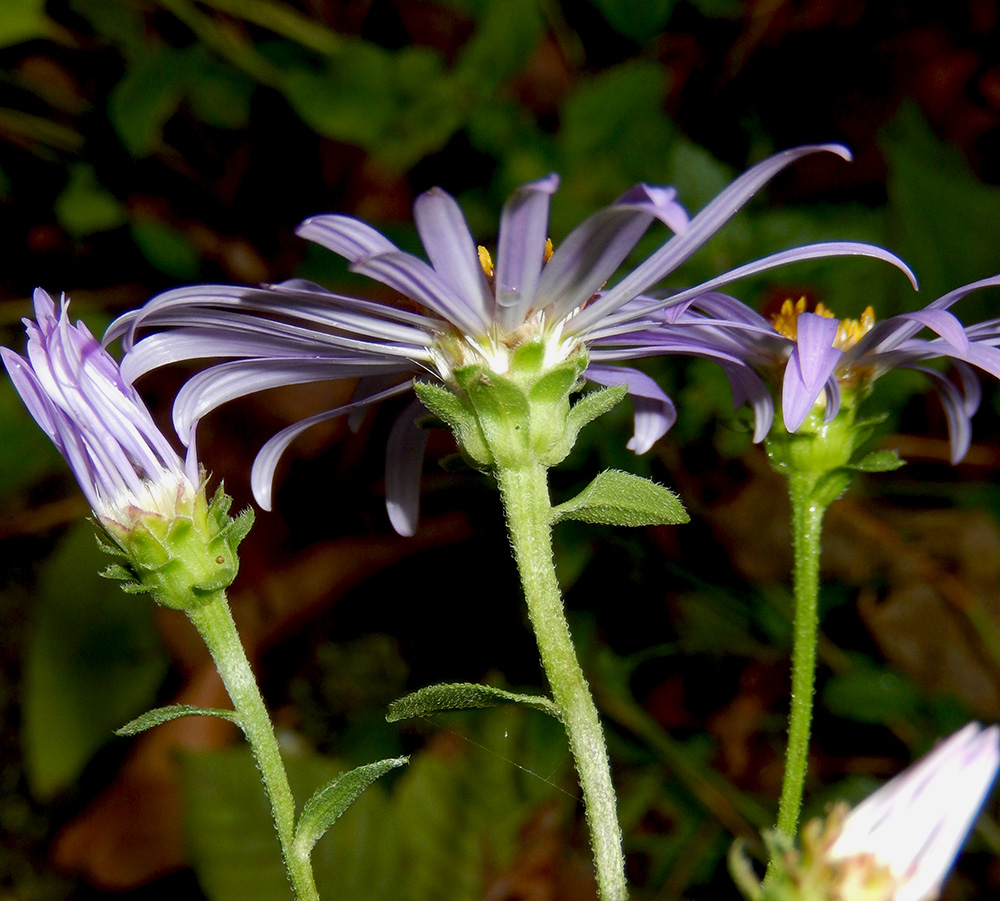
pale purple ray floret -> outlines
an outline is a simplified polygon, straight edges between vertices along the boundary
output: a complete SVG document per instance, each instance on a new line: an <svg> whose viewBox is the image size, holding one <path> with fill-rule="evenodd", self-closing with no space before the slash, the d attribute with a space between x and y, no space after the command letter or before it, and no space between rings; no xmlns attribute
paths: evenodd
<svg viewBox="0 0 1000 901"><path fill-rule="evenodd" d="M107 353L82 322L74 326L68 318L68 301L64 297L58 310L50 295L39 288L34 291L35 321L24 319L28 337L27 358L3 346L0 350L5 367L28 410L70 466L93 511L99 516L125 525L135 512L171 513L182 496L192 499L200 481L193 440L185 463L155 424L137 392L122 379L117 362Z"/></svg>
<svg viewBox="0 0 1000 901"><path fill-rule="evenodd" d="M934 901L994 782L1000 762L1000 729L995 725L985 729L977 723L970 723L935 748L922 759L878 790L848 813L839 836L830 848L829 859L842 861L861 856L873 858L877 864L888 869L895 883L892 901Z"/></svg>
<svg viewBox="0 0 1000 901"><path fill-rule="evenodd" d="M780 332L772 323L736 299L719 293L708 293L665 309L660 320L678 342L711 344L773 381L780 379L783 426L791 433L799 429L818 403L822 403L824 420L830 422L840 409L842 386L870 383L892 368L910 368L925 374L940 395L948 421L952 462L959 462L967 453L971 438L971 420L981 401L981 388L973 367L1000 380L1000 318L965 327L948 308L974 291L1000 286L1000 275L969 283L944 295L921 309L873 322L859 329L857 321L845 321L811 312L798 313L794 337ZM926 364L936 360L951 362L957 375L957 382ZM931 336L917 337L923 329Z"/></svg>
<svg viewBox="0 0 1000 901"><path fill-rule="evenodd" d="M825 151L850 158L839 144L796 148L768 158L736 179L691 220L671 188L639 185L577 225L546 260L549 203L559 183L555 174L520 187L506 202L500 218L495 267L481 256L457 201L439 188L417 197L413 217L428 260L404 252L368 224L347 216L326 213L305 220L297 233L349 259L353 271L372 277L417 303L416 308L340 295L299 279L259 288L207 285L170 290L112 324L104 341L123 337L126 355L122 370L129 382L154 368L186 359L223 359L188 380L174 403L174 426L183 437L199 419L228 400L270 387L342 378L359 379L352 402L286 427L265 444L255 462L251 480L258 503L270 509L272 479L278 459L294 438L314 423L361 410L380 400L409 391L413 377L434 377L455 388L454 369L475 363L504 374L516 346L531 341L543 344L547 366L589 352L588 381L626 386L636 405L636 430L629 447L641 454L666 432L676 416L672 402L650 378L621 362L652 355L683 352L717 360L729 376L736 403L750 402L758 419L757 434L762 438L770 426L770 399L765 385L740 356L698 334L690 340L659 327L664 310L741 278L795 261L859 254L886 260L911 275L899 258L874 245L846 242L812 244L772 254L663 300L643 295L676 270L777 173L804 155ZM414 532L424 443L411 406L393 428L387 451L387 505L393 525L402 535ZM658 250L608 289L606 285L652 223L658 219L675 233ZM164 329L135 341L136 330Z"/></svg>

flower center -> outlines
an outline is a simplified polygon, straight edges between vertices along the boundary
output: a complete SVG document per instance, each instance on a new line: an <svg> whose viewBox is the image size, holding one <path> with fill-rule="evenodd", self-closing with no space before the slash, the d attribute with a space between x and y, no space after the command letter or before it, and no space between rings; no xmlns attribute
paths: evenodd
<svg viewBox="0 0 1000 901"><path fill-rule="evenodd" d="M494 323L491 334L478 337L456 333L438 338L435 363L442 380L451 382L453 370L457 367L467 365L484 365L496 373L503 374L509 372L512 352L523 345L535 342L544 346L543 368L548 368L568 359L580 350L579 341L563 337L563 320L555 322L548 318L544 309L529 311L524 321L511 331L503 331ZM495 289L495 268L491 254L486 247L479 245L477 249L480 264L490 284L491 289ZM546 238L542 263L547 264L553 256L554 248L551 239Z"/></svg>
<svg viewBox="0 0 1000 901"><path fill-rule="evenodd" d="M834 313L825 306L822 302L818 302L813 310L809 311L807 299L803 296L794 302L790 298L784 301L779 312L772 315L771 320L774 330L780 334L793 340L797 340L797 327L799 314L810 312L825 318L836 318ZM876 321L873 307L868 305L858 319L840 319L833 346L842 351L850 349L866 334L871 330Z"/></svg>

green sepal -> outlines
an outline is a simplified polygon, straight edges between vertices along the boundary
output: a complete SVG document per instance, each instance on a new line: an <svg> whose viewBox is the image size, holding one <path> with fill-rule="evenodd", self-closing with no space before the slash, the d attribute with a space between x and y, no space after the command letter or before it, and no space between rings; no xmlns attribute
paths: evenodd
<svg viewBox="0 0 1000 901"><path fill-rule="evenodd" d="M186 716L211 716L227 720L239 726L241 725L239 718L235 711L231 710L212 708L204 708L188 705L172 705L153 709L130 721L115 731L116 735L123 737L133 736L161 724Z"/></svg>
<svg viewBox="0 0 1000 901"><path fill-rule="evenodd" d="M432 714L440 711L492 707L505 704L522 704L545 712L557 719L561 719L557 706L547 697L514 693L490 686L476 683L445 683L425 687L391 703L386 718L388 723Z"/></svg>
<svg viewBox="0 0 1000 901"><path fill-rule="evenodd" d="M623 471L609 470L601 473L575 498L552 509L552 523L569 519L596 524L627 526L672 525L689 522L689 516L677 496L666 488L647 479Z"/></svg>
<svg viewBox="0 0 1000 901"><path fill-rule="evenodd" d="M582 395L572 406L567 417L566 432L566 440L572 446L575 442L580 431L587 425L612 409L626 397L627 391L626 386L611 386L588 392Z"/></svg>
<svg viewBox="0 0 1000 901"><path fill-rule="evenodd" d="M480 366L466 366L455 369L455 377L473 411L487 449L489 464L504 467L517 467L532 458L531 407L525 391L514 381Z"/></svg>
<svg viewBox="0 0 1000 901"><path fill-rule="evenodd" d="M368 787L384 774L407 763L408 756L387 759L361 766L338 776L317 790L305 803L295 831L294 848L301 856L307 857L316 843L330 827L362 793Z"/></svg>
<svg viewBox="0 0 1000 901"><path fill-rule="evenodd" d="M99 547L114 556L124 557L125 563L111 565L101 575L122 581L122 589L128 593L148 592L158 604L174 609L189 609L217 591L225 589L235 580L239 565L237 548L252 527L254 515L249 507L233 519L228 514L232 501L220 487L208 503L204 483L192 500L171 515L155 512L139 511L125 524L101 517L99 524L104 534L113 544L98 538Z"/></svg>
<svg viewBox="0 0 1000 901"><path fill-rule="evenodd" d="M763 888L751 863L746 853L745 844L742 839L737 839L730 847L727 857L728 869L731 877L742 895L749 901L763 901L765 896Z"/></svg>
<svg viewBox="0 0 1000 901"><path fill-rule="evenodd" d="M427 409L453 431L462 453L477 467L488 467L492 458L475 416L452 391L440 385L415 380L414 388L418 398Z"/></svg>
<svg viewBox="0 0 1000 901"><path fill-rule="evenodd" d="M894 471L905 465L906 461L901 459L897 451L893 450L885 450L881 451L874 451L869 453L856 462L848 464L847 468L852 470L873 473Z"/></svg>

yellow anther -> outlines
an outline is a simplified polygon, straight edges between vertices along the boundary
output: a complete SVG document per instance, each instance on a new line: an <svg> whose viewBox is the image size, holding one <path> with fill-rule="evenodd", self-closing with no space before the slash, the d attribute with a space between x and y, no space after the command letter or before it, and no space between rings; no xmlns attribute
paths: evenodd
<svg viewBox="0 0 1000 901"><path fill-rule="evenodd" d="M873 307L867 306L859 319L841 319L832 345L844 352L853 346L866 334L870 331L876 321ZM805 297L801 297L794 304L789 298L784 301L779 312L772 316L772 325L776 332L793 340L797 340L797 321L800 314L807 311L807 302ZM834 313L820 301L811 312L825 318L836 318Z"/></svg>
<svg viewBox="0 0 1000 901"><path fill-rule="evenodd" d="M554 249L553 244L550 238L546 238L544 250L544 262L548 263L552 257L554 253Z"/></svg>
<svg viewBox="0 0 1000 901"><path fill-rule="evenodd" d="M483 245L478 245L478 255L480 264L487 277L491 280L494 276L494 265L490 253Z"/></svg>
<svg viewBox="0 0 1000 901"><path fill-rule="evenodd" d="M780 334L793 340L797 338L797 319L799 314L806 311L807 302L804 296L794 303L790 299L786 299L782 304L780 311L772 316L772 327Z"/></svg>

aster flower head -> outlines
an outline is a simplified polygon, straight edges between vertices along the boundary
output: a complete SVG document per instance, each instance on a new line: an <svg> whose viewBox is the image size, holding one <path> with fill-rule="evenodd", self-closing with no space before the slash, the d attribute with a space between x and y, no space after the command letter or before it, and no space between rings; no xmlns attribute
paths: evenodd
<svg viewBox="0 0 1000 901"><path fill-rule="evenodd" d="M158 602L173 606L188 600L191 594L230 584L236 573L235 548L250 526L246 517L236 528L226 515L230 501L220 493L208 504L192 435L186 461L180 457L157 427L138 394L122 377L118 364L80 321L74 326L69 319L69 301L64 296L58 309L50 296L40 288L34 292L35 321L24 319L28 338L27 359L6 347L0 348L4 365L28 410L70 466L101 527L125 557L126 566L111 567L107 574L125 580L127 590L150 590Z"/></svg>
<svg viewBox="0 0 1000 901"><path fill-rule="evenodd" d="M193 377L179 393L174 409L175 428L182 437L209 411L235 397L279 385L343 378L359 379L354 401L290 426L273 437L259 453L252 476L255 497L268 509L276 461L295 437L311 425L338 415L355 413L380 400L409 391L413 377L431 377L468 405L471 385L510 385L530 395L536 382L561 368L562 376L548 378L546 396L562 381L566 398L584 381L630 393L636 410L635 433L628 446L639 453L647 451L677 417L672 402L650 378L621 362L655 354L687 352L715 359L724 366L739 400L749 398L763 413L765 386L740 357L702 341L684 343L658 327L663 310L749 275L800 260L843 255L879 257L909 272L901 261L880 247L849 242L813 244L770 255L661 301L643 295L691 256L764 184L793 161L820 150L850 157L839 145L817 145L780 153L749 169L690 220L673 188L638 185L582 222L553 250L547 240L549 203L559 184L555 174L520 187L507 201L501 213L495 257L477 246L456 200L439 188L417 197L413 217L428 259L404 252L368 224L347 216L326 213L306 219L297 232L348 259L354 271L380 281L413 303L380 302L340 295L299 279L265 287L197 286L165 293L113 324L105 339L125 338L124 374L131 381L152 368L182 360L228 357ZM396 530L409 535L415 526L419 476L425 439L413 424L420 405L410 405L391 433L387 456L387 505ZM653 222L663 222L674 234L655 253L609 288L605 286ZM526 445L551 465L575 435L570 427L560 436L545 416L548 435L533 434ZM477 425L466 429L464 449L478 463L490 463L474 444ZM167 329L133 342L137 328ZM459 432L456 413L442 417ZM569 402L552 406L568 417Z"/></svg>
<svg viewBox="0 0 1000 901"><path fill-rule="evenodd" d="M775 858L779 878L766 882L763 888L742 884L749 896L779 901L834 901L841 898L856 901L932 901L936 898L994 782L1000 765L1000 728L971 723L934 748L926 756L850 810L843 805L836 806L825 820L813 820L803 828L800 851L790 847L779 848ZM776 846L782 844L781 837L771 837Z"/></svg>
<svg viewBox="0 0 1000 901"><path fill-rule="evenodd" d="M979 407L981 392L975 369L1000 379L1000 320L989 320L966 328L949 308L975 290L1000 286L1000 276L994 276L954 289L921 309L878 320L871 305L856 319L839 319L820 302L811 310L805 299L787 300L769 321L733 298L720 294L707 295L669 310L671 325L689 340L712 344L740 359L780 390L782 426L786 432L813 433L831 425L843 411L851 420L859 402L869 394L876 379L894 368L909 368L923 373L940 395L948 421L952 462L959 462L967 453L971 437L971 418ZM944 360L952 364L958 377L955 382L927 363Z"/></svg>

